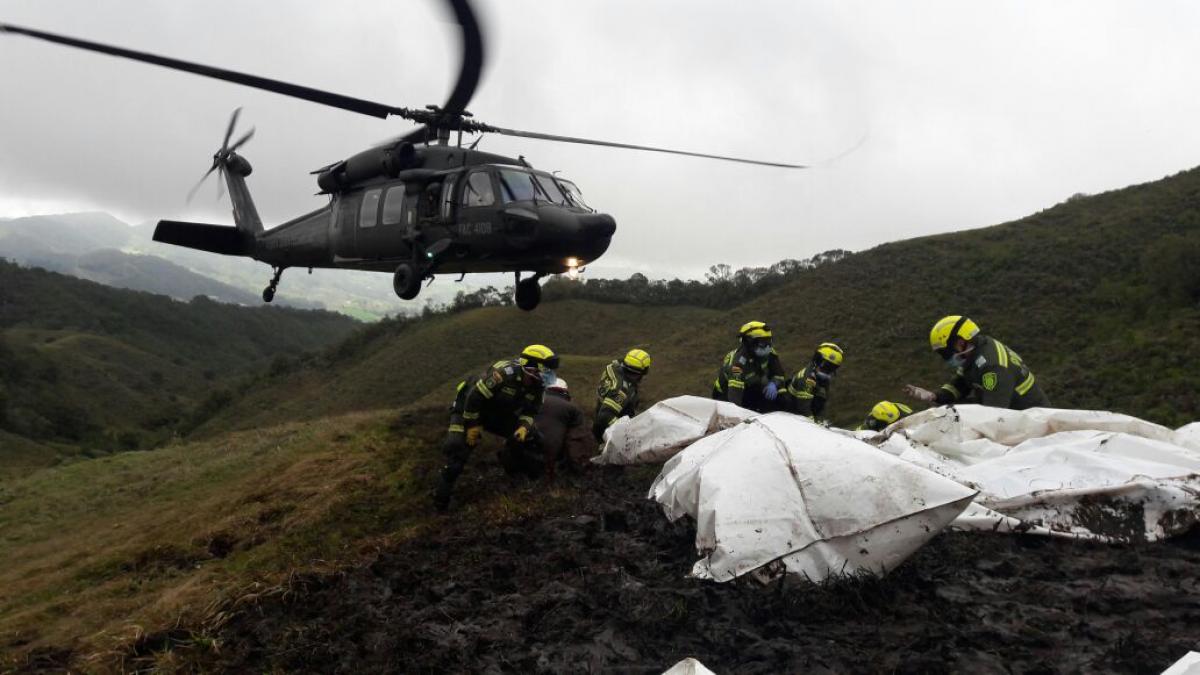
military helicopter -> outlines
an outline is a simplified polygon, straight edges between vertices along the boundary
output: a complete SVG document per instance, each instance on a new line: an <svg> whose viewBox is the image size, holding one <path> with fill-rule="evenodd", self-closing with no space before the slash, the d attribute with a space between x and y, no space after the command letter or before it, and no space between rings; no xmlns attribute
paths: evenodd
<svg viewBox="0 0 1200 675"><path fill-rule="evenodd" d="M523 310L533 310L541 299L540 279L548 275L575 271L600 257L608 248L617 226L613 217L590 208L575 182L534 168L522 156L515 159L474 149L478 141L463 148L463 134L493 134L666 153L793 169L803 166L540 133L493 126L477 121L466 108L480 80L485 57L481 28L468 0L447 0L460 30L462 56L457 82L445 104L416 109L392 106L252 75L1 23L0 31L153 64L261 89L378 118L399 117L420 125L406 134L313 171L321 194L329 194L329 205L265 230L245 181L253 167L238 151L253 135L253 129L231 143L240 111L233 113L222 143L197 187L215 171L228 187L235 226L167 220L159 220L153 237L156 241L220 254L249 257L270 265L274 274L261 296L270 303L286 268L338 268L392 273L395 293L404 300L414 299L435 274L511 272L515 275L515 303Z"/></svg>

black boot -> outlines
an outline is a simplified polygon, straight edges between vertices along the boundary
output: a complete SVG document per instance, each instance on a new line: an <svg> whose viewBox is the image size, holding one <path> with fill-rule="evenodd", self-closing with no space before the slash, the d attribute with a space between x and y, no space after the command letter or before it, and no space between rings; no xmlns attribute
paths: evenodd
<svg viewBox="0 0 1200 675"><path fill-rule="evenodd" d="M434 491L432 499L435 510L440 513L444 513L448 510L454 483L461 472L461 468L450 465L446 465L442 470L436 487Z"/></svg>

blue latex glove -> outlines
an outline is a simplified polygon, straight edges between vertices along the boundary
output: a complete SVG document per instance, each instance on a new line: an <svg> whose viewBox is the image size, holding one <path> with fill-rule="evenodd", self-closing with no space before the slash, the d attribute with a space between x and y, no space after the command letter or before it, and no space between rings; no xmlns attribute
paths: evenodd
<svg viewBox="0 0 1200 675"><path fill-rule="evenodd" d="M764 388L763 393L765 398L769 401L775 401L778 395L778 386L775 381L771 381Z"/></svg>

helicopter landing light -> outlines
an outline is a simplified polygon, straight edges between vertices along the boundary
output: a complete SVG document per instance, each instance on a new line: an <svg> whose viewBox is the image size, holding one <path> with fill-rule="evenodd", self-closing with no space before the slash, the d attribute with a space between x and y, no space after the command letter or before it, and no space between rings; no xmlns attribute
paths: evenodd
<svg viewBox="0 0 1200 675"><path fill-rule="evenodd" d="M571 257L566 260L567 270L568 279L575 280L579 278L580 270L580 259L573 257Z"/></svg>

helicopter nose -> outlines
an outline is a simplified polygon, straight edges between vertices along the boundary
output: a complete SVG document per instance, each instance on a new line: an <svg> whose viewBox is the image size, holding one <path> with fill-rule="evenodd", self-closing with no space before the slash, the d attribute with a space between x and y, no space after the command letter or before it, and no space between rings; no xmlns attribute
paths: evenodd
<svg viewBox="0 0 1200 675"><path fill-rule="evenodd" d="M616 226L614 218L607 214L598 214L579 215L578 218L580 228L586 237L606 237L611 238L615 232Z"/></svg>

